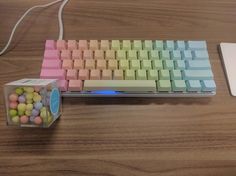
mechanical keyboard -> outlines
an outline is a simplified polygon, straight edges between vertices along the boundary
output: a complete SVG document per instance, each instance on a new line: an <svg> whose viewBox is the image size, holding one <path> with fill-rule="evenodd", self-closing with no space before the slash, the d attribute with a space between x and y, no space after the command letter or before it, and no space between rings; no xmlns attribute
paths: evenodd
<svg viewBox="0 0 236 176"><path fill-rule="evenodd" d="M100 96L137 97L200 97L213 96L216 92L216 88L207 49L207 45L205 41L201 41L145 40L67 40L47 40L45 46L44 58L40 75L41 78L49 78L58 79L59 86L62 92L62 96L74 97L93 96Z"/></svg>

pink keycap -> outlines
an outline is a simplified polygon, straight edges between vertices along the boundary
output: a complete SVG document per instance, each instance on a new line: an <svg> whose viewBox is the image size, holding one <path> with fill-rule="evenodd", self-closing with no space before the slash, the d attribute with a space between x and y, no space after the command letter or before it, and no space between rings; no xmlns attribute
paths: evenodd
<svg viewBox="0 0 236 176"><path fill-rule="evenodd" d="M97 62L96 68L99 69L106 69L107 62L106 64L107 61L105 60L97 60L96 64Z"/></svg>
<svg viewBox="0 0 236 176"><path fill-rule="evenodd" d="M67 44L65 40L57 40L57 44L56 42L57 48L59 50L65 50L67 48Z"/></svg>
<svg viewBox="0 0 236 176"><path fill-rule="evenodd" d="M78 79L82 80L86 80L89 79L89 71L85 69L81 69L80 71L79 69Z"/></svg>
<svg viewBox="0 0 236 176"><path fill-rule="evenodd" d="M77 47L77 43L76 40L68 40L67 46L68 44L68 50L76 50L78 46Z"/></svg>
<svg viewBox="0 0 236 176"><path fill-rule="evenodd" d="M87 40L79 40L78 47L81 51L82 50L88 49L88 44Z"/></svg>
<svg viewBox="0 0 236 176"><path fill-rule="evenodd" d="M93 59L93 51L91 50L84 50L83 55L83 59Z"/></svg>
<svg viewBox="0 0 236 176"><path fill-rule="evenodd" d="M72 69L73 67L73 60L72 60L67 59L63 60L62 64L62 68L65 69Z"/></svg>
<svg viewBox="0 0 236 176"><path fill-rule="evenodd" d="M57 59L52 60L48 60L44 59L42 64L42 68L50 69L53 68L59 68L60 70L61 66L61 60Z"/></svg>
<svg viewBox="0 0 236 176"><path fill-rule="evenodd" d="M78 72L76 71L78 70L73 69L69 69L68 68L67 73L66 79L69 80L73 80L77 79Z"/></svg>
<svg viewBox="0 0 236 176"><path fill-rule="evenodd" d="M69 84L68 89L70 91L81 91L82 89L82 81L80 80L69 80Z"/></svg>
<svg viewBox="0 0 236 176"><path fill-rule="evenodd" d="M67 91L68 87L68 81L66 80L59 80L58 79L57 84L61 91Z"/></svg>
<svg viewBox="0 0 236 176"><path fill-rule="evenodd" d="M71 51L69 50L62 50L61 53L61 59L71 59Z"/></svg>
<svg viewBox="0 0 236 176"><path fill-rule="evenodd" d="M56 48L56 44L54 40L46 40L45 47L46 50L55 50Z"/></svg>
<svg viewBox="0 0 236 176"><path fill-rule="evenodd" d="M101 75L100 70L91 70L90 73L90 80L100 80L100 73Z"/></svg>
<svg viewBox="0 0 236 176"><path fill-rule="evenodd" d="M72 53L72 59L82 59L82 51L80 50L73 50Z"/></svg>
<svg viewBox="0 0 236 176"><path fill-rule="evenodd" d="M61 80L65 79L65 75L66 71L63 69L42 69L40 74L40 78L45 79L50 79L48 78L53 79L61 79Z"/></svg>
<svg viewBox="0 0 236 176"><path fill-rule="evenodd" d="M77 60L74 60L74 69L80 70L78 69L84 69L84 60L79 59L75 59Z"/></svg>
<svg viewBox="0 0 236 176"><path fill-rule="evenodd" d="M45 50L44 55L44 59L60 59L60 51L58 50Z"/></svg>

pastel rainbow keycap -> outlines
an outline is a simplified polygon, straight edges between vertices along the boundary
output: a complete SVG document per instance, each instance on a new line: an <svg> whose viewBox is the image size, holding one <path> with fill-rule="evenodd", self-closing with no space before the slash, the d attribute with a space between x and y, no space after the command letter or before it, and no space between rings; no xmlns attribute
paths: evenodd
<svg viewBox="0 0 236 176"><path fill-rule="evenodd" d="M169 97L182 96L211 96L215 94L216 90L216 86L207 49L206 41L158 40L120 40L116 39L114 40L47 40L45 46L44 58L42 63L42 67L40 75L41 78L58 79L58 85L60 88L63 96L141 96L153 97L164 96Z"/></svg>

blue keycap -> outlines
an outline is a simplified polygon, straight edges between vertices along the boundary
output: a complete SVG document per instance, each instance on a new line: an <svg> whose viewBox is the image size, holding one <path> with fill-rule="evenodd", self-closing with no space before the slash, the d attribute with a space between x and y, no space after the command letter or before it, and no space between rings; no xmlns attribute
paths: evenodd
<svg viewBox="0 0 236 176"><path fill-rule="evenodd" d="M169 59L170 59L170 54L169 50L164 50L160 52L160 57L162 60Z"/></svg>
<svg viewBox="0 0 236 176"><path fill-rule="evenodd" d="M182 53L182 59L187 60L192 59L192 54L190 50L184 50Z"/></svg>
<svg viewBox="0 0 236 176"><path fill-rule="evenodd" d="M216 85L214 81L215 80L205 80L201 81L202 86L202 90L205 91L215 91L216 89Z"/></svg>
<svg viewBox="0 0 236 176"><path fill-rule="evenodd" d="M183 41L176 41L176 49L181 50L185 50L186 49L185 42Z"/></svg>
<svg viewBox="0 0 236 176"><path fill-rule="evenodd" d="M174 41L172 40L167 40L165 43L165 49L170 50L174 50Z"/></svg>
<svg viewBox="0 0 236 176"><path fill-rule="evenodd" d="M193 50L207 49L206 41L189 41L187 42L188 48L188 49Z"/></svg>
<svg viewBox="0 0 236 176"><path fill-rule="evenodd" d="M181 52L178 50L174 50L172 51L171 52L171 59L174 60L181 60Z"/></svg>
<svg viewBox="0 0 236 176"><path fill-rule="evenodd" d="M195 91L200 92L202 88L201 84L199 80L188 80L187 82L186 80L187 90L190 91Z"/></svg>
<svg viewBox="0 0 236 176"><path fill-rule="evenodd" d="M213 74L211 70L183 70L183 76L185 80L212 80L213 78Z"/></svg>
<svg viewBox="0 0 236 176"><path fill-rule="evenodd" d="M202 70L206 69L210 69L211 67L209 60L187 60L186 63L188 69L193 69L194 71L194 69L198 70L199 69L204 69Z"/></svg>
<svg viewBox="0 0 236 176"><path fill-rule="evenodd" d="M209 57L208 52L205 50L201 50L203 51L199 50L197 51L193 51L193 58L196 59L207 59L208 61Z"/></svg>

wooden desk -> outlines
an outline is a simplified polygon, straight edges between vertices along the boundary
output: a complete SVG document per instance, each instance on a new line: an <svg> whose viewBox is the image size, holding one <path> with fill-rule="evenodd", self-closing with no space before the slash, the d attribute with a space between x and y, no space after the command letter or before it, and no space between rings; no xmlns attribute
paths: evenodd
<svg viewBox="0 0 236 176"><path fill-rule="evenodd" d="M0 175L15 175L20 176L43 175L91 175L144 176L200 176L236 176L236 99L230 96L218 52L216 47L221 41L230 42L236 42L236 0L197 0L180 1L170 0L128 0L121 2L117 0L85 0L75 1L71 0L64 11L65 33L65 39L137 39L207 39L210 57L217 86L217 95L212 98L101 98L94 99L90 98L68 98L63 100L63 114L55 126L49 129L18 129L7 127L5 123L5 112L2 99L1 98L0 119ZM59 4L47 9L34 11L18 29L8 53L0 58L0 78L1 84L25 77L38 77L44 48L44 40L51 38L56 39L58 35L57 16ZM49 0L34 1L24 0L0 1L0 47L2 48L8 39L10 31L18 18L28 8L34 5L49 2ZM2 86L0 91L2 96Z"/></svg>

